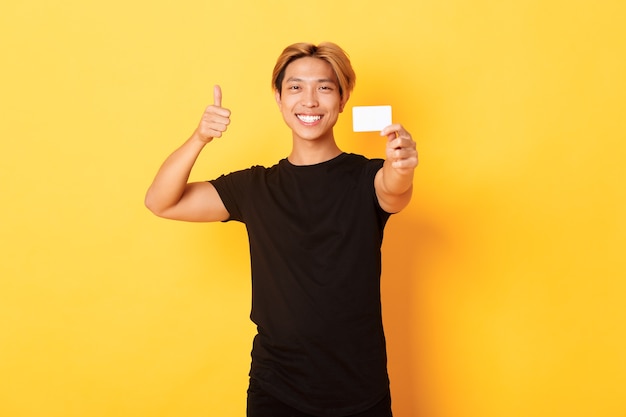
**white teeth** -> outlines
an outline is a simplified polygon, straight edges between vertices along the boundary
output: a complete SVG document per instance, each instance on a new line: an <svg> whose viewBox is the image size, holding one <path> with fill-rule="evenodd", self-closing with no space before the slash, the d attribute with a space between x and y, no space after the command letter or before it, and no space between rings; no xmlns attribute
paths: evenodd
<svg viewBox="0 0 626 417"><path fill-rule="evenodd" d="M306 123L313 123L321 119L321 116L317 115L297 115L298 118L302 121Z"/></svg>

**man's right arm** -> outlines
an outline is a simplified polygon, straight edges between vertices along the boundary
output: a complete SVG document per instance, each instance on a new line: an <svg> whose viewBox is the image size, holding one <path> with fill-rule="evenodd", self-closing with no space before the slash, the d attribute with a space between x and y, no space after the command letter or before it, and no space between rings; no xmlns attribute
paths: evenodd
<svg viewBox="0 0 626 417"><path fill-rule="evenodd" d="M168 157L160 168L146 194L145 201L145 206L157 216L175 220L194 221L222 221L228 219L229 214L214 186L208 182L196 182L188 183L190 173L200 153L206 145L215 138L220 138L230 122L230 111L221 106L221 90L218 85L214 87L214 104L207 107L198 126L191 137L180 147Z"/></svg>

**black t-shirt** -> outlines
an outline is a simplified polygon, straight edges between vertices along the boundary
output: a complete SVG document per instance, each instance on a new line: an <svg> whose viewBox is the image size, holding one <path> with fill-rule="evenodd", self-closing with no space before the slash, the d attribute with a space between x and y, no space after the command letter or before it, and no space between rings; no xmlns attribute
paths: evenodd
<svg viewBox="0 0 626 417"><path fill-rule="evenodd" d="M253 344L250 376L258 381L265 390L280 400L307 413L326 416L339 416L357 413L372 406L387 394L389 388L380 298L381 248L384 227L389 216L378 204L374 187L374 178L384 160L343 153L330 161L308 166L295 166L286 159L269 168L257 166L220 177L212 181L230 215L229 219L245 223L249 237L252 277L252 320L259 330Z"/></svg>

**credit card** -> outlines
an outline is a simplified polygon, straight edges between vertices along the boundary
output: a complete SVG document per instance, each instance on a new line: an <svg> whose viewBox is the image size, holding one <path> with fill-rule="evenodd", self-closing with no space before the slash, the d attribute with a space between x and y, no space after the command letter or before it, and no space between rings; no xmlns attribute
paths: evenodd
<svg viewBox="0 0 626 417"><path fill-rule="evenodd" d="M385 105L383 106L354 106L352 111L353 119L353 132L359 132L381 131L386 127L392 124L392 109L390 105Z"/></svg>

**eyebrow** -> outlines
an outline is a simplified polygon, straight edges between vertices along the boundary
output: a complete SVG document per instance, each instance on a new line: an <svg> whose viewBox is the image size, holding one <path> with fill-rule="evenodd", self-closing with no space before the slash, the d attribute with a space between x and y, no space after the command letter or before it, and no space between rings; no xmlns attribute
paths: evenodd
<svg viewBox="0 0 626 417"><path fill-rule="evenodd" d="M332 79L324 78L321 79L313 80L314 81L322 83L326 82L329 83L337 84L337 82ZM286 82L303 82L308 80L306 80L301 78L295 77L291 77L287 79Z"/></svg>

